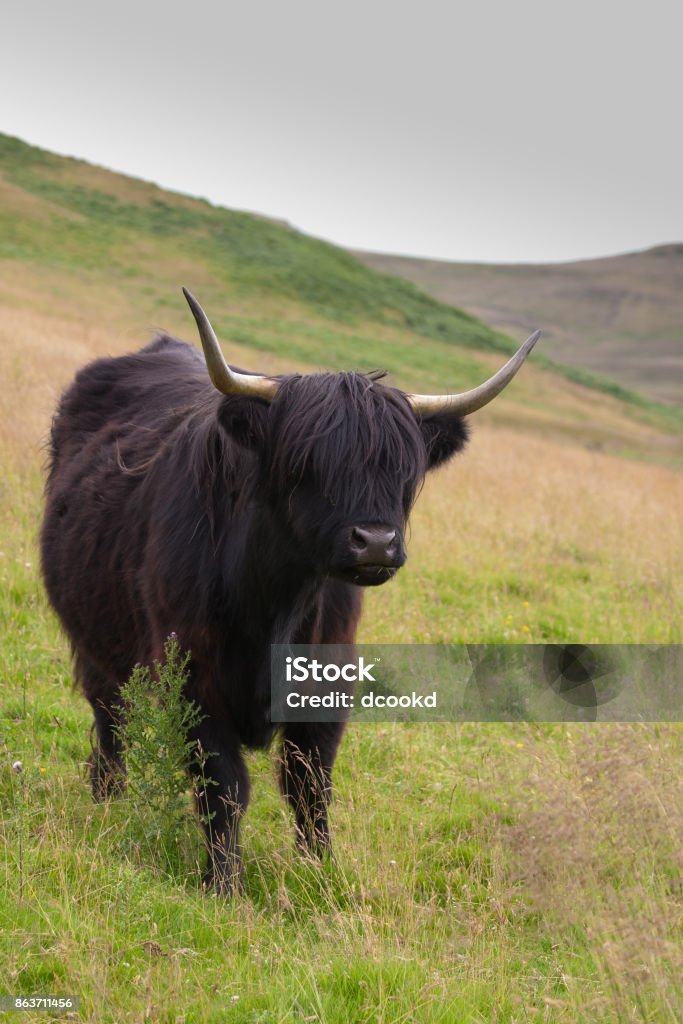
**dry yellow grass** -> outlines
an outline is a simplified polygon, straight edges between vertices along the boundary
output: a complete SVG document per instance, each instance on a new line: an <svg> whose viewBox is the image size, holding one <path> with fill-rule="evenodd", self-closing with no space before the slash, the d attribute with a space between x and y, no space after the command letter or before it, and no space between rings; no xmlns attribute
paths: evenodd
<svg viewBox="0 0 683 1024"><path fill-rule="evenodd" d="M570 1020L577 1011L624 1021L652 1019L643 1004L643 992L657 989L661 1019L680 1020L680 979L683 975L683 948L681 944L683 856L683 783L679 770L683 738L680 728L616 723L606 731L580 725L555 730L559 743L549 742L549 735L528 731L524 738L525 753L513 770L515 778L509 792L514 793L520 820L504 836L515 852L516 877L559 937L572 930L590 950L602 986L588 993L580 977L568 975L566 997L557 1003Z"/></svg>
<svg viewBox="0 0 683 1024"><path fill-rule="evenodd" d="M625 460L572 445L511 432L475 428L469 450L426 484L411 520L410 561L395 587L369 597L375 614L366 639L378 640L389 630L403 640L430 642L496 639L500 641L567 639L579 642L678 641L683 617L683 475L653 464ZM407 601L414 611L407 626L404 612Z"/></svg>

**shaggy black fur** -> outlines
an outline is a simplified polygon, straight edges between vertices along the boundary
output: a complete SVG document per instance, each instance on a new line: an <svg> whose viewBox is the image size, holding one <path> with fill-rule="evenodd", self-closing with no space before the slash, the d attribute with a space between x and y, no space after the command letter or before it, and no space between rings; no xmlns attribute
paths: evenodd
<svg viewBox="0 0 683 1024"><path fill-rule="evenodd" d="M403 536L408 515L426 470L447 460L465 444L468 432L461 418L438 415L418 421L402 393L383 384L379 376L350 373L285 377L272 405L256 399L222 396L211 386L202 357L189 345L163 335L135 355L97 361L81 370L59 404L52 430L46 509L41 539L43 572L48 594L72 642L77 676L93 708L98 744L90 763L94 796L103 797L120 781L124 766L113 728L120 686L136 663L149 664L160 658L171 631L192 655L189 693L207 716L195 732L204 749L213 753L208 771L219 784L200 792L201 812L211 815L209 882L229 890L239 876L238 824L248 802L249 783L241 748L268 745L275 730L269 720L269 648L272 643L352 643L361 608L361 589L350 581L349 533L355 525L376 525L397 531L396 563L379 581L389 578L405 559ZM294 809L300 841L319 851L328 847L327 807L332 767L342 730L341 724L292 725L283 728L282 789Z"/></svg>

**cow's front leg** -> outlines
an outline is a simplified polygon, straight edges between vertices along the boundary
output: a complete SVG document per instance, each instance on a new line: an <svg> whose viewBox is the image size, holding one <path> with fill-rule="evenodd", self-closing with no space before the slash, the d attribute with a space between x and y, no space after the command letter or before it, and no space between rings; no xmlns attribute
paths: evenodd
<svg viewBox="0 0 683 1024"><path fill-rule="evenodd" d="M218 732L208 718L191 731L191 738L199 740L199 759L191 766L195 778L197 807L203 822L210 865L204 879L205 886L226 895L241 887L242 879L241 850L239 840L240 821L247 808L250 788L249 776L242 756L238 739Z"/></svg>
<svg viewBox="0 0 683 1024"><path fill-rule="evenodd" d="M293 809L295 816L297 843L305 850L319 856L331 851L331 845L328 822L328 807L331 797L331 775L333 765L344 728L343 722L323 723L288 723L284 729L280 777L281 790Z"/></svg>

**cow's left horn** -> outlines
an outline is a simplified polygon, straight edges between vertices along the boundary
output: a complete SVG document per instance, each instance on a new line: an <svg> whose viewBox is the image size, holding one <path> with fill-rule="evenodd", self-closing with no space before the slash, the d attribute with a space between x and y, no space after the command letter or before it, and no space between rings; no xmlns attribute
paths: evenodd
<svg viewBox="0 0 683 1024"><path fill-rule="evenodd" d="M201 306L187 288L182 288L183 292L197 324L208 370L212 382L219 391L227 395L239 395L259 397L271 402L276 395L279 385L279 380L263 376L242 373L231 368L224 359L219 343L208 318Z"/></svg>
<svg viewBox="0 0 683 1024"><path fill-rule="evenodd" d="M475 388L459 394L443 395L427 395L407 394L406 396L416 414L425 415L442 411L447 411L464 416L475 412L490 402L503 390L516 374L540 336L541 332L536 330L527 340L516 353L500 370L484 383Z"/></svg>

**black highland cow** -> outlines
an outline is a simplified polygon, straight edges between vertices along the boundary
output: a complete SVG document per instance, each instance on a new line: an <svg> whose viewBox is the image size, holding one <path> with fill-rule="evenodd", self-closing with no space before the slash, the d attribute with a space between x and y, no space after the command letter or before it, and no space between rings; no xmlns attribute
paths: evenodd
<svg viewBox="0 0 683 1024"><path fill-rule="evenodd" d="M121 781L124 769L115 730L120 685L136 665L161 659L166 638L174 631L192 659L188 694L207 716L195 730L204 750L213 753L207 771L218 784L199 790L200 811L208 818L209 884L229 892L240 877L239 822L249 800L249 781L241 749L268 745L276 728L269 721L271 643L353 643L364 587L387 582L405 562L404 531L413 500L427 470L444 463L464 446L468 431L462 418L490 401L511 380L538 337L536 333L491 380L464 395L409 396L382 383L380 376L350 372L267 378L234 370L225 363L211 326L198 303L186 292L203 344L205 360L191 345L163 335L136 354L98 360L82 369L61 399L52 428L46 510L42 532L42 565L47 592L72 643L77 677L93 709L98 742L90 761L93 796L99 800ZM295 812L298 841L318 854L329 848L327 816L332 768L343 728L342 724L289 724L282 728L281 789Z"/></svg>

